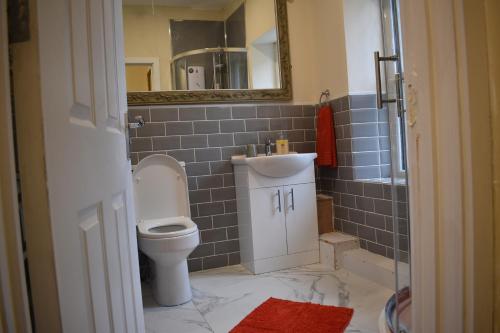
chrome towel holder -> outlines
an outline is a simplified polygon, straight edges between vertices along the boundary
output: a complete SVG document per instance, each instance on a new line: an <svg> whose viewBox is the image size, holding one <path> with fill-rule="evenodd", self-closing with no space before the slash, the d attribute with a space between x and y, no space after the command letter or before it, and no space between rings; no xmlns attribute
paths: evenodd
<svg viewBox="0 0 500 333"><path fill-rule="evenodd" d="M323 97L326 97L325 102L327 102L329 97L330 97L330 91L331 90L327 89L323 91L322 90L319 100L319 104L320 106L323 102Z"/></svg>

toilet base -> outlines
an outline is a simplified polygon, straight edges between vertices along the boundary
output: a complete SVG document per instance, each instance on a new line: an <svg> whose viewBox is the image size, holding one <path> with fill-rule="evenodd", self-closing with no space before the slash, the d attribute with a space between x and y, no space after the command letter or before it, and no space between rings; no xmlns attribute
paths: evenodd
<svg viewBox="0 0 500 333"><path fill-rule="evenodd" d="M192 293L189 278L187 260L183 260L175 265L163 266L154 263L153 267L154 273L152 284L153 290L153 296L157 303L162 306L176 306L187 302L192 299Z"/></svg>

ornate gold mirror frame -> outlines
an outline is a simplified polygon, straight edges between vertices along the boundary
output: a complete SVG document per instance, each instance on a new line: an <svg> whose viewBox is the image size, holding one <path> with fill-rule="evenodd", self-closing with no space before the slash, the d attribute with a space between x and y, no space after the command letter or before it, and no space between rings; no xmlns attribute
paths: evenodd
<svg viewBox="0 0 500 333"><path fill-rule="evenodd" d="M247 89L243 90L231 89L226 90L174 91L131 92L127 93L128 106L153 105L186 104L221 103L244 102L288 100L292 100L292 88L291 67L289 47L288 22L287 13L287 0L276 0L276 13L278 36L278 46L279 48L281 88L277 89L254 89L256 90Z"/></svg>

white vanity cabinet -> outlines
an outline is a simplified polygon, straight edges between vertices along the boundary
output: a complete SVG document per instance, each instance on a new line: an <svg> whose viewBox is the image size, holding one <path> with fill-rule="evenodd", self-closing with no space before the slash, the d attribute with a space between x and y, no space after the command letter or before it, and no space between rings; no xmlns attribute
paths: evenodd
<svg viewBox="0 0 500 333"><path fill-rule="evenodd" d="M283 187L273 187L271 188L263 188L251 189L249 197L250 201L251 236L253 240L253 256L255 260L287 255L287 245L286 224L285 215L283 209L283 199L282 195L283 191Z"/></svg>
<svg viewBox="0 0 500 333"><path fill-rule="evenodd" d="M288 254L291 254L317 250L319 249L319 241L317 217L316 194L316 190L315 183L308 183L304 184L290 185L284 187L285 195L285 203L286 207L285 212L286 218L287 246Z"/></svg>
<svg viewBox="0 0 500 333"><path fill-rule="evenodd" d="M316 194L313 160L316 154L310 154L310 163L305 163L295 172L291 171L284 177L269 177L257 166L233 160L235 175L239 229L241 261L243 265L255 274L319 262L319 240L317 223ZM265 159L261 162L271 165L273 156ZM304 158L303 154L295 154L297 158ZM256 158L244 158L250 160Z"/></svg>

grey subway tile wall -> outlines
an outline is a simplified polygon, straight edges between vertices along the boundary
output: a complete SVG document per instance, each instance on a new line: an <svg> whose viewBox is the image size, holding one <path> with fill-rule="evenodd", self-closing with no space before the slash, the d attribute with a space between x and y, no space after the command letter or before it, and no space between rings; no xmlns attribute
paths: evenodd
<svg viewBox="0 0 500 333"><path fill-rule="evenodd" d="M142 115L148 124L142 129L131 131L131 158L133 164L137 164L139 160L154 153L167 154L186 163L191 204L192 218L199 227L202 241L200 248L195 250L188 259L190 272L239 263L238 232L233 170L230 161L231 156L244 153L246 143L257 143L259 152L263 152L263 146L267 138L276 139L282 131L288 136L291 150L301 152L315 152L315 105L249 105L146 107L130 108L129 115L131 122L136 115ZM389 257L394 256L393 235L394 230L391 201L392 194L390 185L382 184L381 178L390 176L390 142L385 129L388 125L387 110L375 110L375 100L373 95L347 96L330 101L334 111L339 167L335 169L320 168L316 175L318 192L331 195L334 199L336 229L359 237L361 246L369 251ZM400 257L404 260L408 258L408 234L407 205L404 187L398 187L399 215L395 222L399 231Z"/></svg>
<svg viewBox="0 0 500 333"><path fill-rule="evenodd" d="M318 171L317 187L319 192L333 196L334 201L335 217L334 225L337 230L359 237L361 247L370 251L390 258L394 257L394 223L398 229L399 254L402 261L408 261L408 208L406 194L406 186L396 186L398 205L398 218L394 221L392 217L392 187L387 182L390 175L390 148L388 114L386 109L380 110L375 109L375 95L356 95L334 100L330 102L334 112L337 151L339 167L337 169L321 168Z"/></svg>
<svg viewBox="0 0 500 333"><path fill-rule="evenodd" d="M375 95L351 95L344 98L342 102L332 102L334 112L335 128L337 139L337 144L339 155L340 176L344 179L351 179L355 180L362 179L375 179L386 178L390 176L390 155L388 113L387 109L377 110L375 104ZM352 170L342 169L344 168L349 168Z"/></svg>
<svg viewBox="0 0 500 333"><path fill-rule="evenodd" d="M142 159L152 154L167 154L186 164L192 218L200 230L201 244L188 258L189 271L196 271L240 263L237 218L233 168L230 159L232 155L243 154L248 143L258 144L258 152L263 152L266 138L276 139L283 130L290 142L290 150L301 152L315 152L315 105L283 105L277 104L261 105L210 105L155 107L133 107L129 109L129 118L132 122L135 116L140 115L147 121L146 127L131 131L131 156L132 164L136 164Z"/></svg>
<svg viewBox="0 0 500 333"><path fill-rule="evenodd" d="M326 174L320 169L319 192L330 195L334 198L335 219L334 224L336 230L359 237L361 247L373 252L393 259L394 247L394 224L392 215L391 184L375 183L357 180L343 180ZM398 196L398 216L396 223L399 233L400 260L408 261L408 231L409 227L407 216L408 207L405 195ZM405 192L405 185L396 186L398 192Z"/></svg>

